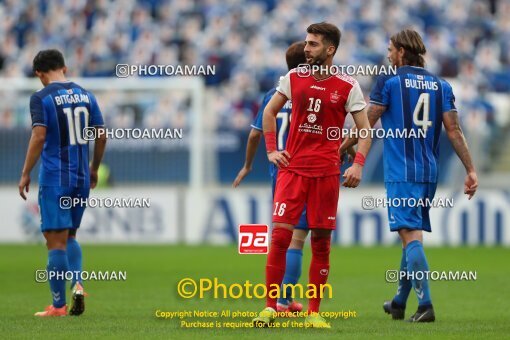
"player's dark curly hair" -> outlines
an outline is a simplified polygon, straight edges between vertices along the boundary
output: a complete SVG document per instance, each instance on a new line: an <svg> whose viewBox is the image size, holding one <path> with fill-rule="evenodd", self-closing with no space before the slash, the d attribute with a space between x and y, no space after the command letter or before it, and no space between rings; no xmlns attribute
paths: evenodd
<svg viewBox="0 0 510 340"><path fill-rule="evenodd" d="M302 64L306 63L306 59L304 51L305 45L304 41L299 41L301 42L296 42L290 45L286 52L286 59L287 65L289 70L296 68L301 64Z"/></svg>
<svg viewBox="0 0 510 340"><path fill-rule="evenodd" d="M392 42L396 49L404 48L404 53L403 60L405 65L424 67L425 63L423 56L426 52L426 48L420 35L415 31L411 29L405 29L390 37L391 42Z"/></svg>
<svg viewBox="0 0 510 340"><path fill-rule="evenodd" d="M341 36L341 32L335 25L325 22L315 23L311 25L307 28L307 33L314 34L319 34L323 36L323 40L331 44L335 47L335 54L337 50L340 43Z"/></svg>
<svg viewBox="0 0 510 340"><path fill-rule="evenodd" d="M65 67L65 63L64 58L62 54L59 50L52 49L45 50L39 51L33 60L33 72L39 71L40 72L47 72L51 70L57 70Z"/></svg>

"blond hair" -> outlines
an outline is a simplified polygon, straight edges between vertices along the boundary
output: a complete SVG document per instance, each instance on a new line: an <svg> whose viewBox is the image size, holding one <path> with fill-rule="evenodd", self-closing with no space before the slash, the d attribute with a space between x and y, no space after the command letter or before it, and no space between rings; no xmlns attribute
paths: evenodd
<svg viewBox="0 0 510 340"><path fill-rule="evenodd" d="M390 39L396 49L404 48L404 54L403 58L406 65L417 66L424 67L425 63L423 56L426 52L426 48L420 35L415 31L411 29L405 29L393 35Z"/></svg>

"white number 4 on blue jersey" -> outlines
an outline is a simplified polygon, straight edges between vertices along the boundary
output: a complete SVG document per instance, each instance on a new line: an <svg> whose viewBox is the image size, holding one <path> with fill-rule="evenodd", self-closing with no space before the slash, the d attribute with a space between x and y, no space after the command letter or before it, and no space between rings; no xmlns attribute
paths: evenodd
<svg viewBox="0 0 510 340"><path fill-rule="evenodd" d="M429 120L429 111L430 93L422 93L419 97L413 113L413 123L417 126L423 129L425 134L427 133L427 129L432 126L432 121ZM422 108L423 106L423 116L421 120L419 118L419 114Z"/></svg>

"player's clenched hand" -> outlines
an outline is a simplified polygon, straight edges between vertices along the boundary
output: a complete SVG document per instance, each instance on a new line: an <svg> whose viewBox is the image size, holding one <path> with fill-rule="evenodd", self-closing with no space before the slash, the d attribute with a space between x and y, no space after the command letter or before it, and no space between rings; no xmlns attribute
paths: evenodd
<svg viewBox="0 0 510 340"><path fill-rule="evenodd" d="M464 193L468 195L468 199L470 200L472 198L476 191L478 186L478 182L476 172L473 171L468 173L465 179L464 188Z"/></svg>
<svg viewBox="0 0 510 340"><path fill-rule="evenodd" d="M343 186L345 187L352 188L356 188L359 184L361 180L362 172L362 168L359 164L355 163L345 171L344 176L343 174L344 179Z"/></svg>
<svg viewBox="0 0 510 340"><path fill-rule="evenodd" d="M282 150L284 151L274 151L267 154L268 158L269 161L274 164L279 168L283 167L287 167L289 165L290 155L286 150Z"/></svg>
<svg viewBox="0 0 510 340"><path fill-rule="evenodd" d="M238 187L242 180L251 172L251 168L243 167L239 172L232 185L234 188Z"/></svg>
<svg viewBox="0 0 510 340"><path fill-rule="evenodd" d="M27 199L25 194L24 192L26 187L26 193L30 192L29 191L30 180L31 181L29 174L23 174L20 180L19 185L19 193L21 197L25 200Z"/></svg>
<svg viewBox="0 0 510 340"><path fill-rule="evenodd" d="M93 189L97 186L98 178L98 174L97 170L90 169L90 188Z"/></svg>

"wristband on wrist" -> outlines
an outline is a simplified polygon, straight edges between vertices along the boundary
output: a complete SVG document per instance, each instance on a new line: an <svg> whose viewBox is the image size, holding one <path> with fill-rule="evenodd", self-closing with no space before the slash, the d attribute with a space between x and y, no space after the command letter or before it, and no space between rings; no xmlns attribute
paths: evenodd
<svg viewBox="0 0 510 340"><path fill-rule="evenodd" d="M356 163L362 166L364 166L365 162L365 156L359 152L356 152L356 154L353 163Z"/></svg>
<svg viewBox="0 0 510 340"><path fill-rule="evenodd" d="M276 135L275 132L267 132L265 133L264 134L265 143L266 145L266 149L268 153L270 152L277 151L276 139Z"/></svg>

